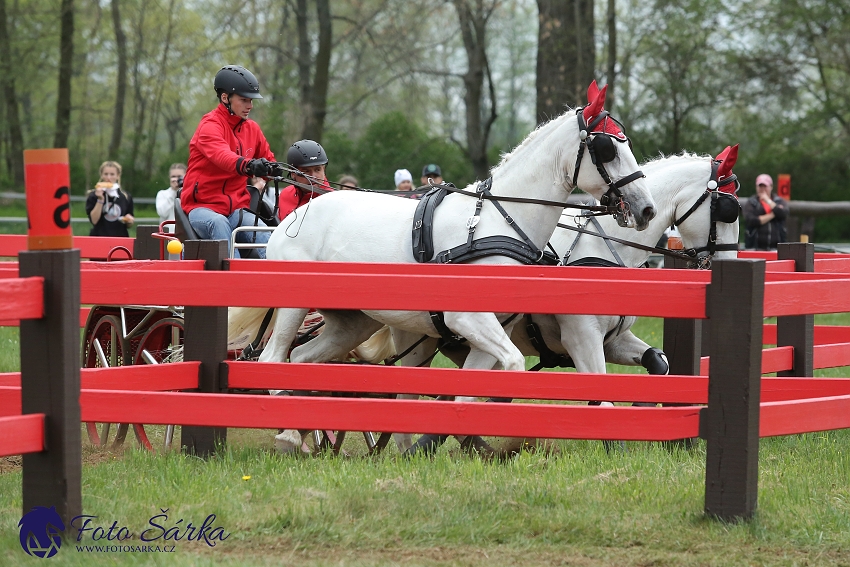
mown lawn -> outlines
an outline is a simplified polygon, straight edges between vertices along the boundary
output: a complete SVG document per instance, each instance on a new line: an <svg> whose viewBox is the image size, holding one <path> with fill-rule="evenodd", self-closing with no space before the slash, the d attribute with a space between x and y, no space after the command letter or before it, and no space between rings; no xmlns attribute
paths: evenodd
<svg viewBox="0 0 850 567"><path fill-rule="evenodd" d="M129 440L124 450L112 452L84 444L83 501L85 514L98 515L97 524L107 528L114 522L137 535L123 544L142 545L138 538L152 517L167 509L168 519L153 520L165 529L200 523L210 514L229 537L214 547L199 542L175 541L175 553L80 552L68 541L51 561L58 565L140 564L185 565L227 564L238 565L686 565L850 565L850 432L844 431L765 439L760 445L759 510L753 521L728 525L703 517L705 451L702 444L690 451L666 448L656 443L630 443L609 454L595 441L556 441L500 462L463 454L452 440L432 459L402 459L393 446L379 458L365 458L363 443L351 434L345 448L352 457L281 457L272 450L272 431L230 429L227 450L207 461L159 450L153 454L137 450ZM15 459L4 459L0 474L0 565L22 565L41 561L26 556L19 545L17 524L21 515L21 472ZM17 369L17 329L0 329L0 372ZM652 344L660 345L660 321L641 320L636 332ZM150 428L154 445L161 448L162 428ZM848 317L817 318L819 323L848 323ZM828 375L847 376L847 369L828 371Z"/></svg>

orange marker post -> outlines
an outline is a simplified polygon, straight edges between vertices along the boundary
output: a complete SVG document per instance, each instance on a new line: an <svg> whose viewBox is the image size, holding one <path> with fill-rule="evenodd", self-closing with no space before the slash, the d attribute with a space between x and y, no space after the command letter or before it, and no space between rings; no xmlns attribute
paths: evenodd
<svg viewBox="0 0 850 567"><path fill-rule="evenodd" d="M24 150L25 181L28 224L28 250L51 250L72 248L72 231L71 227L69 155L67 149Z"/></svg>
<svg viewBox="0 0 850 567"><path fill-rule="evenodd" d="M787 201L791 200L791 178L790 174L779 174L777 180L777 195Z"/></svg>

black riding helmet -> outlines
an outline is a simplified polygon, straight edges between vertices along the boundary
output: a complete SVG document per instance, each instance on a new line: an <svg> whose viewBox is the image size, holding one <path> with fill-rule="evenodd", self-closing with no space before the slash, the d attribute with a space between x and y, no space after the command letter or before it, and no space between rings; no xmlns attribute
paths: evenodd
<svg viewBox="0 0 850 567"><path fill-rule="evenodd" d="M287 163L297 168L314 166L319 165L326 165L328 161L327 155L320 144L312 140L305 139L294 143L289 149L287 155Z"/></svg>
<svg viewBox="0 0 850 567"><path fill-rule="evenodd" d="M221 68L217 73L214 80L214 87L219 98L221 93L235 94L246 98L257 99L262 99L257 78L249 71L243 67L235 65L228 65Z"/></svg>

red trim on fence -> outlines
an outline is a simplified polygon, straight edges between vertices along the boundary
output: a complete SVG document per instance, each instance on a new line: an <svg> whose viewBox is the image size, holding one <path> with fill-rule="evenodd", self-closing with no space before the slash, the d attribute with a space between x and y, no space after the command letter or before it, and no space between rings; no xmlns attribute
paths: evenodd
<svg viewBox="0 0 850 567"><path fill-rule="evenodd" d="M710 272L705 270L647 270L639 268L583 267L466 264L370 263L327 262L304 262L244 259L231 259L229 263L229 271L234 272L314 273L320 272L332 274L388 274L411 275L465 276L534 277L572 279L633 280L646 280L651 272L651 279L657 281L710 282Z"/></svg>
<svg viewBox="0 0 850 567"><path fill-rule="evenodd" d="M777 261L777 251L766 251L744 250L739 250L737 257L740 259L762 259L768 261Z"/></svg>
<svg viewBox="0 0 850 567"><path fill-rule="evenodd" d="M80 249L82 258L105 259L110 250L118 246L123 246L133 252L135 239L126 237L106 237L74 236L72 247ZM19 252L27 250L27 235L1 235L0 240L0 257L17 257Z"/></svg>
<svg viewBox="0 0 850 567"><path fill-rule="evenodd" d="M775 345L777 342L777 326L774 322L774 324L764 324L763 329L763 345Z"/></svg>
<svg viewBox="0 0 850 567"><path fill-rule="evenodd" d="M86 325L89 312L92 307L80 307L80 316L79 325L82 329ZM10 319L6 320L0 320L0 327L18 327L20 324L20 319Z"/></svg>
<svg viewBox="0 0 850 567"><path fill-rule="evenodd" d="M45 415L40 413L5 417L0 417L0 457L30 453L40 452L45 449Z"/></svg>
<svg viewBox="0 0 850 567"><path fill-rule="evenodd" d="M688 376L658 376L627 374L600 374L496 371L491 370L424 368L338 364L270 363L227 361L229 388L262 389L312 390L331 392L344 392L502 397L543 400L599 400L630 402L704 403L707 398L707 380Z"/></svg>
<svg viewBox="0 0 850 567"><path fill-rule="evenodd" d="M761 396L761 403L796 400L811 398L819 398L850 395L850 378L820 378L798 377L767 377L762 379Z"/></svg>
<svg viewBox="0 0 850 567"><path fill-rule="evenodd" d="M796 262L793 260L772 260L766 262L766 272L795 272L796 268Z"/></svg>
<svg viewBox="0 0 850 567"><path fill-rule="evenodd" d="M388 431L406 433L422 432L575 439L645 440L670 440L698 436L698 407L648 408L529 404L467 403L437 401L362 399L155 392L141 393L88 390L81 393L82 421L113 422L252 428L334 429L352 431Z"/></svg>
<svg viewBox="0 0 850 567"><path fill-rule="evenodd" d="M814 325L814 345L824 345L840 343L850 343L850 326ZM763 343L766 345L775 345L777 341L777 328L776 324L765 324L763 328Z"/></svg>
<svg viewBox="0 0 850 567"><path fill-rule="evenodd" d="M850 428L850 395L812 399L762 403L760 413L760 437L766 437Z"/></svg>
<svg viewBox="0 0 850 567"><path fill-rule="evenodd" d="M819 258L814 260L814 271L817 273L850 273L850 258L845 257L843 258Z"/></svg>
<svg viewBox="0 0 850 567"><path fill-rule="evenodd" d="M832 280L769 282L765 283L764 298L764 317L794 315L834 313L841 313L850 311L850 278Z"/></svg>
<svg viewBox="0 0 850 567"><path fill-rule="evenodd" d="M762 363L761 374L766 374L793 369L793 346L780 347L763 349L762 354ZM710 361L710 357L706 356L700 358L700 376L709 376Z"/></svg>
<svg viewBox="0 0 850 567"><path fill-rule="evenodd" d="M120 391L154 391L189 390L198 388L198 374L200 367L200 362L189 361L184 362L154 365L146 365L124 366L109 368L81 368L81 389L106 389ZM19 371L11 373L0 373L0 386L13 387L20 387L21 375Z"/></svg>
<svg viewBox="0 0 850 567"><path fill-rule="evenodd" d="M835 344L816 345L813 347L814 367L818 369L825 368L836 368L846 366L850 366L850 343L839 343Z"/></svg>
<svg viewBox="0 0 850 567"><path fill-rule="evenodd" d="M691 282L641 281L616 280L612 281L554 278L514 278L501 276L391 275L381 272L369 274L339 274L316 262L315 273L226 272L170 272L167 279L139 278L126 272L81 273L81 302L122 305L145 304L200 306L291 307L342 309L475 311L492 312L601 314L664 317L704 318L706 283ZM297 279L299 289L323 289L321 294L236 294L236 290L253 289L291 289Z"/></svg>
<svg viewBox="0 0 850 567"><path fill-rule="evenodd" d="M44 315L44 278L38 277L19 278L15 277L7 279L0 279L0 321L19 319L41 319Z"/></svg>
<svg viewBox="0 0 850 567"><path fill-rule="evenodd" d="M22 409L22 399L20 386L0 386L0 416L14 416L21 415Z"/></svg>

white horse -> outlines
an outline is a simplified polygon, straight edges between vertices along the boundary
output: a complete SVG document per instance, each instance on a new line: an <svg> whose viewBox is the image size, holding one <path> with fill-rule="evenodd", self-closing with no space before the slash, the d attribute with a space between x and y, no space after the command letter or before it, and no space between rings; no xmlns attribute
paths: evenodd
<svg viewBox="0 0 850 567"><path fill-rule="evenodd" d="M666 228L676 223L686 250L694 249L704 267L713 258L736 258L739 233L737 187L732 168L737 158L737 146L725 150L716 159L688 154L658 159L642 165L650 191L658 206L658 214L646 230L639 233L622 229L608 217L596 218L604 234L646 247L654 246ZM543 340L546 354L570 358L579 373L606 373L606 362L627 365L644 365L652 374L668 374L669 368L664 352L650 346L630 331L637 317L631 316L557 315L536 314L529 317L539 331L532 338L524 321L514 327L510 338L525 356L542 356L535 341ZM650 251L613 242L610 249L602 238L558 227L549 241L567 265L619 265L638 268L647 261ZM437 340L425 340L400 362L413 367L424 362L437 347ZM587 216L577 216L564 212L561 224L598 232ZM420 337L393 328L393 340L401 353ZM447 436L425 435L417 443L414 450L433 451ZM401 451L410 448L412 438L408 435L396 435L396 441ZM465 349L446 350L455 363L462 363ZM713 223L714 227L714 252L710 244ZM713 193L721 203L712 205Z"/></svg>
<svg viewBox="0 0 850 567"><path fill-rule="evenodd" d="M495 199L508 198L501 205L514 220L509 225L498 209L498 201L484 202L480 211L475 211L476 200L456 192L446 195L433 218L434 251L445 251L466 242L472 226L476 240L496 236L516 236L515 226L524 231L526 243L541 251L555 229L567 195L577 186L600 200L607 191L621 192L621 223L643 231L655 214L655 206L625 136L603 110L606 89L597 89L595 81L588 90L588 105L576 112L569 111L534 131L492 171L491 192ZM267 247L268 260L414 263L411 231L418 202L374 193L344 191L331 193L291 213L272 234ZM441 336L427 311L342 311L320 310L326 321L321 336L289 352L291 343L308 310L304 309L277 309L273 333L259 360L269 362L319 362L338 360L385 325L419 335ZM492 368L496 363L509 370L524 370L524 357L509 339L510 326L503 328L496 313L444 313L445 326L453 333L466 338L472 348L464 368ZM515 264L519 261L498 255L475 259L474 263ZM300 446L300 439L288 432L276 442L280 449ZM561 205L509 202L510 198L545 200Z"/></svg>

